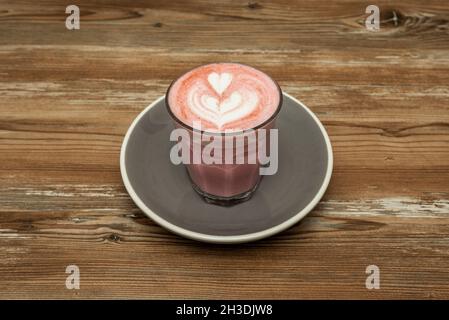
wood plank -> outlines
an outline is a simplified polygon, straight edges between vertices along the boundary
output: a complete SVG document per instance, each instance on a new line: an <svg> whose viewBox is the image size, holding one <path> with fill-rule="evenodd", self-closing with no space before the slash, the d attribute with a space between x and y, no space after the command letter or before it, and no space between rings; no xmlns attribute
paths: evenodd
<svg viewBox="0 0 449 320"><path fill-rule="evenodd" d="M412 198L369 200L349 202L325 201L303 222L278 236L252 244L237 246L204 245L174 236L153 224L139 212L116 206L114 198L110 209L91 208L83 210L74 205L60 206L64 197L72 201L94 203L93 197L101 204L107 193L97 195L97 189L85 188L83 192L66 190L60 194L26 191L29 197L38 199L42 206L46 202L50 208L19 209L28 216L19 220L14 209L2 215L0 270L9 276L1 281L3 297L32 297L39 291L44 291L46 297L112 297L181 298L186 296L198 298L315 298L319 297L336 298L441 298L447 296L448 262L448 216L449 202L428 201L423 208L422 203ZM382 290L376 293L365 289L365 267L371 264L377 264L382 270ZM64 289L65 265L76 263L81 269L81 290L75 292ZM409 209L404 211L404 203Z"/></svg>
<svg viewBox="0 0 449 320"><path fill-rule="evenodd" d="M383 0L376 2L381 9L382 16L381 33L374 33L366 30L364 25L365 9L371 2L345 1L331 2L322 0L313 2L305 1L222 1L218 4L207 1L193 1L187 4L183 1L159 1L122 1L113 4L107 1L78 1L77 4L81 9L83 27L76 32L67 32L64 23L66 16L64 3L57 4L53 1L45 1L45 6L29 1L21 1L14 4L5 3L0 28L0 32L5 35L0 40L0 44L29 44L46 45L50 44L71 45L98 45L99 41L105 45L133 47L140 46L152 46L187 50L213 48L240 50L244 48L257 50L303 48L313 47L348 48L358 47L373 48L384 48L388 40L388 47L401 48L448 48L448 31L449 11L443 1L426 1L424 6L420 0L408 1L391 1ZM13 35L9 30L15 30Z"/></svg>

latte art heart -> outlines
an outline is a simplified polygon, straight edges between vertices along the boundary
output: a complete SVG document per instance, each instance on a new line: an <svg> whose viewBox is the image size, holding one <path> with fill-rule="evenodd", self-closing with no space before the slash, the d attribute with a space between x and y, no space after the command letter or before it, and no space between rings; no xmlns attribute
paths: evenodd
<svg viewBox="0 0 449 320"><path fill-rule="evenodd" d="M243 130L254 127L268 119L277 109L280 99L279 89L271 79L263 73L253 68L239 64L225 63L207 65L200 67L189 72L176 81L169 90L168 101L173 114L183 122L191 126L193 122L200 121L203 128L208 131Z"/></svg>
<svg viewBox="0 0 449 320"><path fill-rule="evenodd" d="M200 118L214 124L219 130L225 125L229 123L242 118L251 113L257 105L258 101L257 95L251 92L244 92L245 99L242 98L242 94L236 91L232 93L229 97L222 99L213 97L206 94L203 95L201 90L197 90L197 88L193 88L189 93L189 97L188 102L191 110Z"/></svg>
<svg viewBox="0 0 449 320"><path fill-rule="evenodd" d="M220 103L219 109L219 113L222 114L238 108L242 104L243 100L241 96L238 92L233 92L230 97ZM257 99L257 95L255 98Z"/></svg>
<svg viewBox="0 0 449 320"><path fill-rule="evenodd" d="M190 98L188 104L193 112L199 117L213 124L219 129L228 123L244 117L253 111L257 105L258 97L250 91L246 92L241 89L242 93L235 91L231 93L228 97L223 98L223 94L232 82L233 76L229 73L221 73L211 72L207 78L208 82L214 90L218 97L213 97L204 92L208 89L197 86L192 87L188 95ZM246 97L243 100L242 96Z"/></svg>
<svg viewBox="0 0 449 320"><path fill-rule="evenodd" d="M229 98L221 102L219 102L219 100L215 98L210 96L204 95L201 99L202 104L208 109L212 111L221 115L225 113L238 107L242 100L241 96L238 92L234 92Z"/></svg>
<svg viewBox="0 0 449 320"><path fill-rule="evenodd" d="M230 84L232 80L232 75L228 73L224 73L220 74L213 72L214 73L210 73L208 77L208 81L210 84L219 95L223 95L222 94Z"/></svg>

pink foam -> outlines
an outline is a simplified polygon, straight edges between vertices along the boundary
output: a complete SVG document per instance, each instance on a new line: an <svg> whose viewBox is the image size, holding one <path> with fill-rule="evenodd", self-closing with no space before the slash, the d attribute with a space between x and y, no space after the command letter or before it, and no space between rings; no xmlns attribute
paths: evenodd
<svg viewBox="0 0 449 320"><path fill-rule="evenodd" d="M277 109L280 101L280 91L275 82L263 72L245 65L233 63L217 63L202 66L192 70L183 75L171 86L168 97L169 106L174 115L185 124L193 126L194 122L201 122L202 129L208 131L243 130L253 128L263 123L270 118Z"/></svg>

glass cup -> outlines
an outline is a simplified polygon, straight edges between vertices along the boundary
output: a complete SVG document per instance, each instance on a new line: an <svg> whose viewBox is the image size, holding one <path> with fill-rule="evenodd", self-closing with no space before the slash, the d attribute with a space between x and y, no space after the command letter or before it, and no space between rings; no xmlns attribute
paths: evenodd
<svg viewBox="0 0 449 320"><path fill-rule="evenodd" d="M255 127L241 131L210 132L202 130L200 126L191 126L185 123L172 112L168 100L171 88L177 80L173 81L167 91L165 101L168 112L174 123L174 128L180 130L179 134L173 135L178 139L170 139L178 142L177 156L188 160L182 162L186 168L194 190L208 203L226 206L237 204L250 199L257 188L263 176L277 172L278 133L275 124L282 105L282 92L278 84L270 78L277 87L279 96L279 104L272 114L267 120ZM182 153L186 158L181 157Z"/></svg>

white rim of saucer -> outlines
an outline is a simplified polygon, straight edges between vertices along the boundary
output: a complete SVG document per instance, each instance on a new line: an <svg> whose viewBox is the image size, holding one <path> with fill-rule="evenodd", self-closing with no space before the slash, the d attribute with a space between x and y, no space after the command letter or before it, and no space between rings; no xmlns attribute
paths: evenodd
<svg viewBox="0 0 449 320"><path fill-rule="evenodd" d="M241 243L254 241L274 235L289 228L298 222L312 210L318 203L324 194L329 184L333 168L333 153L329 137L324 127L318 118L311 110L298 100L287 93L283 92L284 95L291 99L306 110L318 125L324 137L327 146L328 162L326 175L320 188L310 203L294 216L279 224L270 228L258 232L239 235L225 236L211 235L188 230L171 223L164 219L147 207L134 190L130 182L126 171L125 160L126 149L130 136L138 122L148 110L165 98L165 95L158 98L141 112L133 121L126 134L121 147L120 160L120 169L122 178L126 189L129 194L138 207L150 218L158 224L174 233L187 238L203 242L214 243Z"/></svg>

